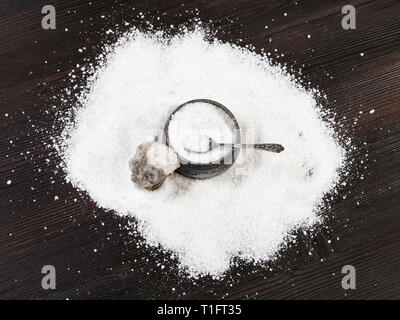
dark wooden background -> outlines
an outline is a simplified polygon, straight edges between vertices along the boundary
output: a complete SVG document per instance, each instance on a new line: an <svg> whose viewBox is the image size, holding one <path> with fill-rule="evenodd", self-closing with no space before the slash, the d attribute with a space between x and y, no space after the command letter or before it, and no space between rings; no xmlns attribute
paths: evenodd
<svg viewBox="0 0 400 320"><path fill-rule="evenodd" d="M103 0L75 0L53 1L29 0L1 0L0 8L0 298L59 299L156 299L223 298L254 299L333 299L400 298L400 155L397 150L400 146L400 3L396 0L333 0L329 1L307 0L190 0ZM182 23L197 15L204 21L213 20L210 24L220 39L254 46L272 52L272 60L277 63L284 63L295 72L302 70L301 80L324 91L327 96L326 109L337 113L336 118L353 142L355 148L351 155L353 164L349 181L332 203L332 209L325 213L328 222L311 237L298 233L298 242L282 252L281 259L265 267L246 264L232 270L220 281L204 278L194 281L178 275L175 262L156 249L140 245L142 238L127 227L128 221L96 207L87 196L81 195L64 181L63 173L56 167L57 159L46 146L51 136L60 131L55 112L64 110L54 97L68 86L68 74L78 62L83 65L93 61L104 43L115 41L114 35L104 33L109 28L126 30L125 22L144 27L144 21L136 16L142 11L158 27ZM57 272L57 290L44 291L41 287L41 267L48 264L54 265ZM341 286L341 268L349 263L357 269L357 290L344 291ZM341 7L348 3L357 8L357 30L341 29ZM41 29L41 7L46 4L53 4L57 11L57 30ZM77 50L83 47L88 48L82 54Z"/></svg>

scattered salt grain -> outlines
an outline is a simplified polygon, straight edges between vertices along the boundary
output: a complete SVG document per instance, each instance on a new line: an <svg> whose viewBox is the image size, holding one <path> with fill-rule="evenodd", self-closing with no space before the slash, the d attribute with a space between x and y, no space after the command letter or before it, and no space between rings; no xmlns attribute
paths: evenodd
<svg viewBox="0 0 400 320"><path fill-rule="evenodd" d="M114 210L117 214L135 217L139 223L139 229L148 244L161 247L178 257L180 266L192 276L204 275L221 276L230 266L233 258L237 257L247 261L262 262L274 257L289 233L298 226L309 227L319 221L323 196L334 188L339 180L339 170L344 164L344 152L334 138L334 131L321 118L321 112L312 94L298 86L278 67L270 65L267 59L255 53L217 40L207 41L204 32L198 30L171 38L134 31L124 36L114 48L107 51L108 59L96 72L89 84L90 90L78 98L83 107L76 108L76 115L72 122L67 121L60 148L68 181L76 187L86 191L99 207ZM207 180L193 180L177 174L171 175L159 190L152 192L138 189L131 181L127 163L141 142L152 140L156 134L160 134L171 111L184 102L199 98L216 100L228 107L236 117L242 129L251 131L258 142L279 142L286 147L281 155L257 151L239 155L243 158L222 175Z"/></svg>

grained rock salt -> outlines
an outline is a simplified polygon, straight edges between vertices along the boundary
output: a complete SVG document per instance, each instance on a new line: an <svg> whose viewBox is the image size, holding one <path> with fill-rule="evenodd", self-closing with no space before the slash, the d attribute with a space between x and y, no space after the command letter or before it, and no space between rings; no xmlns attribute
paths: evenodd
<svg viewBox="0 0 400 320"><path fill-rule="evenodd" d="M213 39L206 40L205 32L198 30L171 38L158 34L148 34L134 31L126 35L111 49L105 52L107 58L89 83L89 91L81 96L81 107L77 108L74 124L66 126L61 145L61 151L67 179L75 186L85 190L98 206L114 210L117 214L135 217L139 222L139 229L148 243L174 253L178 257L180 267L193 276L204 275L220 276L229 269L233 258L237 257L247 261L262 262L273 257L291 231L299 226L308 227L319 221L323 196L334 188L339 179L339 171L344 163L344 151L335 139L333 128L321 119L321 110L311 93L298 86L279 67L271 66L266 58L244 49ZM131 182L128 162L139 144L160 134L170 113L183 102L197 98L213 99L229 107L244 131L256 141L283 143L286 152L278 154L257 151L242 153L234 165L222 175L201 181L189 179L174 172L159 189L153 192L139 189Z"/></svg>

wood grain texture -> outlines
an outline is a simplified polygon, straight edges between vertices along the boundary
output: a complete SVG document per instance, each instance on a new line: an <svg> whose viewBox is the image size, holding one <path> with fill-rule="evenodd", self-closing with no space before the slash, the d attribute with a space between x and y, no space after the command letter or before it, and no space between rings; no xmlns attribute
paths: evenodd
<svg viewBox="0 0 400 320"><path fill-rule="evenodd" d="M96 1L72 0L52 1L57 11L57 30L41 29L41 9L47 2L39 0L10 1L4 0L0 4L0 260L0 298L57 299L159 299L220 299L355 299L400 299L400 154L400 2L396 0L317 1L251 0L178 1L174 0ZM64 181L63 173L57 168L57 161L46 146L52 134L59 132L55 113L62 108L53 97L68 86L68 73L79 63L83 65L93 61L104 43L115 41L114 35L106 35L105 30L118 26L119 30L126 30L125 21L142 27L145 22L136 16L142 11L158 26L183 23L197 14L204 21L212 20L211 25L220 39L245 45L249 44L272 53L272 62L285 64L294 74L301 70L304 84L320 88L327 96L326 109L334 113L341 127L353 141L355 148L351 155L352 167L349 182L332 201L332 208L325 213L326 225L318 228L313 237L297 233L297 242L283 251L280 258L266 267L244 264L231 270L222 282L206 278L193 281L183 277L175 270L176 262L156 249L141 245L141 237L128 227L129 221L97 208L88 197L81 195ZM57 272L57 290L47 292L41 288L41 267L47 264L55 265ZM341 286L341 267L348 264L355 265L357 272L357 290L344 291ZM341 7L350 3L357 8L357 29L345 31L341 27ZM88 48L82 54L77 50L83 47Z"/></svg>

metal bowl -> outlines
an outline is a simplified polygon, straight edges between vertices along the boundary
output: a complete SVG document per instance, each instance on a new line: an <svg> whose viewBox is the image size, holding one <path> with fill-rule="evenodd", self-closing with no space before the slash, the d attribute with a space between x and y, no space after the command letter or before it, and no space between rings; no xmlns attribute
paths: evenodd
<svg viewBox="0 0 400 320"><path fill-rule="evenodd" d="M240 150L232 147L231 152L229 152L223 157L216 161L208 163L199 163L187 160L178 153L178 156L181 166L175 171L189 178L204 179L213 177L223 173L231 167L238 157ZM184 103L179 106L172 112L167 121L164 130L166 142L166 146L170 146L168 130L170 122L174 114L189 104L200 102L210 104L222 110L232 121L233 125L232 129L235 136L234 144L240 144L241 142L240 128L236 119L229 109L223 105L215 101L206 99L196 99Z"/></svg>

